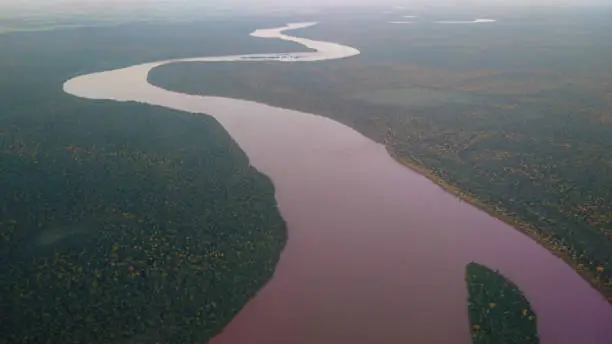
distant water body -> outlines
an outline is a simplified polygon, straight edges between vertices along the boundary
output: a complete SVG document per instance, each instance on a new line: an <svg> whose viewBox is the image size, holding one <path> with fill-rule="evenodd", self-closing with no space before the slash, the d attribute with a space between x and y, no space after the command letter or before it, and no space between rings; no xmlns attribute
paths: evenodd
<svg viewBox="0 0 612 344"><path fill-rule="evenodd" d="M333 43L317 41L285 35L284 30L308 28L313 23L300 23L278 28L254 31L252 36L287 40L305 45L311 52L188 58L154 62L81 76L67 81L63 90L81 98L140 102L214 117L229 133L249 157L251 164L274 181L279 209L288 226L288 241L272 278L211 343L218 344L290 344L440 343L467 344L471 342L467 313L466 264L475 261L499 270L522 288L537 313L541 342L545 344L612 344L612 306L561 260L513 228L449 194L422 176L399 164L389 156L384 146L374 142L348 127L325 117L238 99L184 94L163 89L150 84L146 79L151 69L170 62L221 61L254 63L261 60L294 63L346 58L359 54L357 49Z"/></svg>
<svg viewBox="0 0 612 344"><path fill-rule="evenodd" d="M475 19L473 20L466 21L450 20L436 21L433 23L442 24L467 24L488 23L492 23L497 21L494 19ZM414 23L413 21L401 20L398 20L394 21L388 21L388 23L393 24L410 24ZM408 19L412 18L416 18L418 17L414 16L408 15L410 16L404 16L402 17Z"/></svg>
<svg viewBox="0 0 612 344"><path fill-rule="evenodd" d="M475 19L468 21L454 20L436 21L436 23L443 24L464 24L483 23L492 23L498 21L494 19Z"/></svg>

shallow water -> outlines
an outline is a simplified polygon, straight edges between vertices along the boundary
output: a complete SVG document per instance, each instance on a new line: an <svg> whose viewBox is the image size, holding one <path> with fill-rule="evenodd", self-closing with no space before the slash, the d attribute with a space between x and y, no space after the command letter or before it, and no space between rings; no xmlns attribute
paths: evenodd
<svg viewBox="0 0 612 344"><path fill-rule="evenodd" d="M84 98L142 102L194 113L205 113L217 119L246 153L252 165L273 180L280 211L288 226L289 239L271 280L211 343L217 344L268 343L470 343L467 309L467 292L464 280L465 264L475 261L500 270L520 286L536 310L541 343L612 343L612 307L565 263L511 227L448 194L428 180L394 161L382 145L375 143L348 127L323 117L242 100L181 94L156 87L147 82L148 71L157 66L174 61L242 61L255 59L277 61L281 53L237 56L206 57L156 62L77 77L64 83L64 91ZM255 31L252 36L288 40L302 44L315 51L291 54L296 60L282 63L296 63L349 57L360 53L356 49L336 44L287 36L281 31L308 27L311 22L273 29Z"/></svg>

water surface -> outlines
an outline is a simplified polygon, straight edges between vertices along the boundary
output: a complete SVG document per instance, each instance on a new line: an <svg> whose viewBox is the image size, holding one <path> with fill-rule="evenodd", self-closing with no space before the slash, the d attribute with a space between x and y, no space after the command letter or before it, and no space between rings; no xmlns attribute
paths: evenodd
<svg viewBox="0 0 612 344"><path fill-rule="evenodd" d="M290 54L296 60L278 61L283 54L268 54L194 58L155 62L77 77L64 83L64 91L83 98L141 102L194 113L208 114L217 119L246 153L252 165L273 180L280 211L288 226L289 238L272 279L211 343L218 344L311 343L324 344L352 343L470 343L467 309L467 291L464 280L465 264L475 261L500 270L522 288L539 317L538 324L542 343L553 344L573 343L612 344L612 307L565 263L514 229L450 195L425 178L399 164L388 155L385 148L348 127L323 117L243 100L183 94L162 89L146 82L151 68L175 61L245 61L266 60L290 63L345 58L359 54L358 50L337 44L283 35L284 30L306 28L313 23L301 23L273 29L255 31L252 36L281 39L300 43L313 51Z"/></svg>

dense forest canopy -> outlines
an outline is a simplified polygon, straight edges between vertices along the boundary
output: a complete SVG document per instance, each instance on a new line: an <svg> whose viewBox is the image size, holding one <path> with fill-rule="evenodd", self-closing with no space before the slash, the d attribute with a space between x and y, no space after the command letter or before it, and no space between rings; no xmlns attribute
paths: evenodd
<svg viewBox="0 0 612 344"><path fill-rule="evenodd" d="M218 123L210 117L186 114L141 104L83 100L63 93L62 82L77 74L172 57L288 49L272 41L251 43L246 34L263 23L228 22L225 30L211 31L222 24L126 25L115 28L94 28L0 35L0 200L0 343L201 343L217 333L271 276L286 238L285 225L277 210L271 181L250 167L247 157ZM236 46L224 44L223 39L234 41Z"/></svg>

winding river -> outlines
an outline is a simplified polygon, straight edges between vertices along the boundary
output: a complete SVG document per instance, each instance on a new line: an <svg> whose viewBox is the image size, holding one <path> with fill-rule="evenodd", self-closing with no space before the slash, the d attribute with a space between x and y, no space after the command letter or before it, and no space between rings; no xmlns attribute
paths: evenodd
<svg viewBox="0 0 612 344"><path fill-rule="evenodd" d="M547 344L579 343L612 344L612 307L565 263L516 230L452 196L422 176L399 164L390 157L383 146L368 139L352 129L324 117L237 99L181 94L148 84L147 77L150 70L166 63L181 61L224 61L255 63L262 60L278 60L280 64L346 58L359 54L355 48L284 35L285 30L306 28L314 23L298 23L279 28L254 31L251 36L287 40L302 44L313 51L290 54L266 54L180 59L155 62L76 77L64 83L64 91L82 98L141 102L189 112L207 114L218 120L246 153L254 167L271 178L274 183L280 211L288 225L289 239L271 280L212 342L216 344L437 343L467 344L471 342L467 314L467 292L464 280L465 264L475 261L501 271L521 287L537 312L541 342Z"/></svg>

